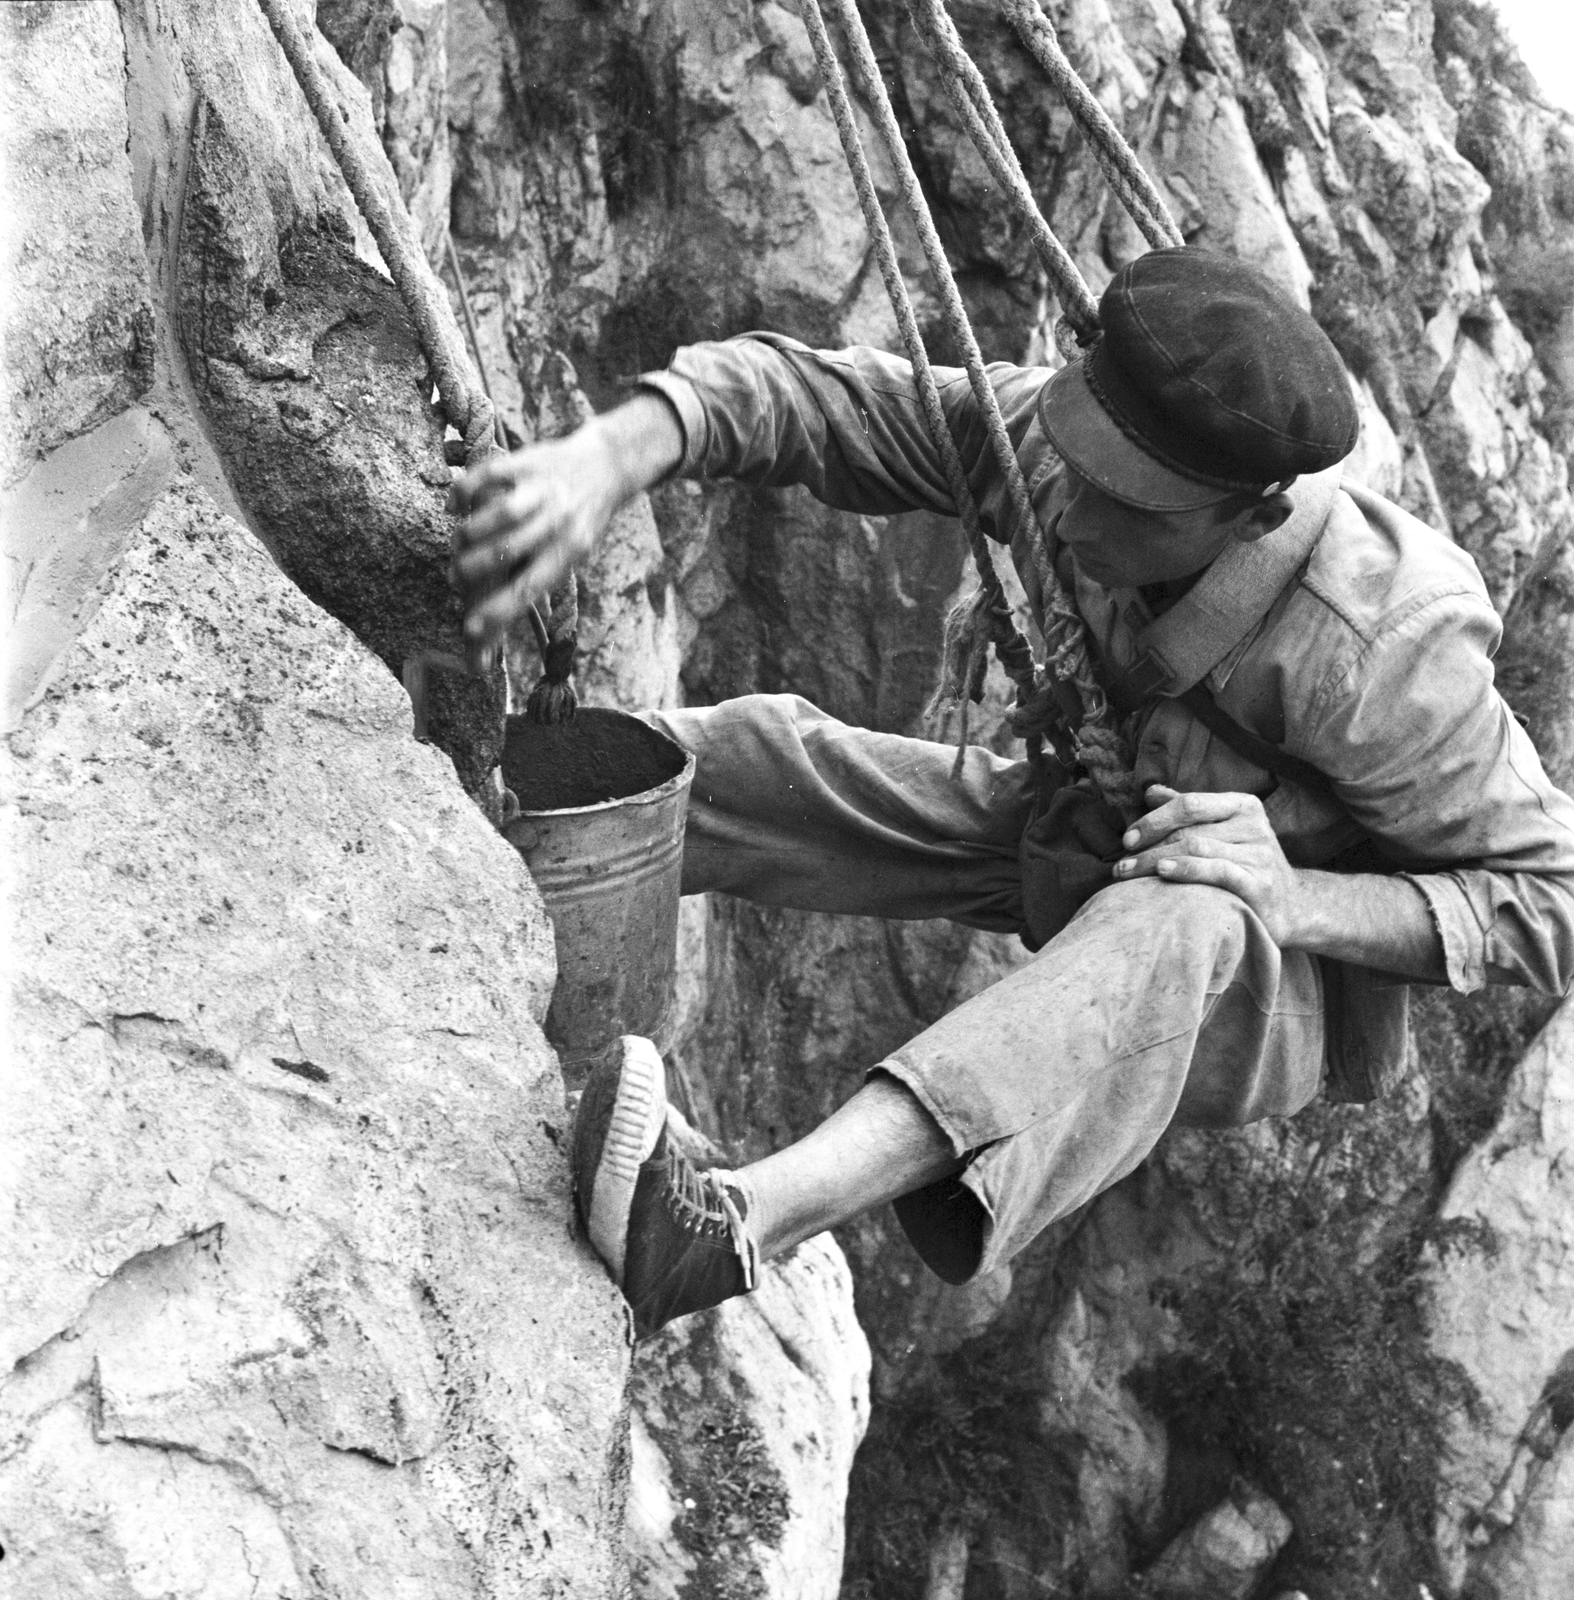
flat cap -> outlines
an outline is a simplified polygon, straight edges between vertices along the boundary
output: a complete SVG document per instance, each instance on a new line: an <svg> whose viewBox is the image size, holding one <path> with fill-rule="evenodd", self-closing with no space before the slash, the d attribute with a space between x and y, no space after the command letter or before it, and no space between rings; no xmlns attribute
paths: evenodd
<svg viewBox="0 0 1574 1600"><path fill-rule="evenodd" d="M1359 421L1348 377L1336 349L1312 317L1260 271L1234 258L1186 247L1150 252L1119 269L1100 299L1102 336L1092 350L1051 379L1040 402L1040 417L1053 444L1070 466L1112 497L1142 509L1181 512L1244 493L1265 494L1299 475L1320 472L1348 455L1357 441Z"/></svg>

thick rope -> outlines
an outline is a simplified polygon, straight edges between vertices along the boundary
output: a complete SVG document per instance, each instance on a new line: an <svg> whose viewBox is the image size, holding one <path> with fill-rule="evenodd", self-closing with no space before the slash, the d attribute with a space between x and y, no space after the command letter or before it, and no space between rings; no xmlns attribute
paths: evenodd
<svg viewBox="0 0 1574 1600"><path fill-rule="evenodd" d="M869 100L874 124L882 139L940 294L948 329L960 349L1014 511L1027 529L1038 526L1026 485L958 289L920 187L854 0L827 0L837 16ZM1073 734L1075 753L1106 800L1126 818L1136 813L1136 797L1130 762L1087 651L1082 619L1061 586L1040 539L1033 539L1034 570L1040 591L1043 632L1054 677L1074 689L1080 704L1080 721ZM846 98L846 92L817 0L805 0L802 9L861 200L866 186L873 209L879 208ZM871 221L882 272L901 324L905 287L898 294L890 285L901 280L882 215L878 233ZM1019 716L1053 701L1065 711L1065 697L1052 685L1037 684L1029 694L1022 678L1012 672L1019 691ZM929 421L941 453L959 461L942 413ZM974 545L975 561L999 584L986 543ZM1035 725L1013 719L1013 725L1036 734L1056 722L1045 709Z"/></svg>
<svg viewBox="0 0 1574 1600"><path fill-rule="evenodd" d="M941 0L908 0L909 12L939 66L942 84L978 151L1026 228L1079 344L1086 346L1096 340L1099 330L1097 302L1077 266L1049 226L1039 208L979 69L968 55Z"/></svg>
<svg viewBox="0 0 1574 1600"><path fill-rule="evenodd" d="M445 231L446 256L458 295L466 334L477 372L487 399L493 408L495 442L500 450L507 450L507 442L502 419L492 392L464 277L451 231Z"/></svg>
<svg viewBox="0 0 1574 1600"><path fill-rule="evenodd" d="M992 637L998 659L1017 687L1019 703L1027 704L1036 689L1031 649L1013 622L1010 609L944 409L856 124L841 68L831 44L817 0L804 0L800 12L809 34L861 208L874 245L876 259L908 354L928 428L940 458L952 499L973 554L981 586L978 600L968 603L988 626L973 630L972 638ZM978 662L980 650L964 647L965 663L954 660L957 635L953 617L946 625L950 647L937 700L954 693L964 704L962 748L966 745L966 705L982 696L982 675Z"/></svg>
<svg viewBox="0 0 1574 1600"><path fill-rule="evenodd" d="M1053 26L1037 0L1002 0L1003 7L1020 39L1061 94L1100 165L1109 184L1153 249L1180 247L1185 241L1160 191L1138 161L1124 137L1067 58ZM940 9L938 0L927 0L933 9Z"/></svg>

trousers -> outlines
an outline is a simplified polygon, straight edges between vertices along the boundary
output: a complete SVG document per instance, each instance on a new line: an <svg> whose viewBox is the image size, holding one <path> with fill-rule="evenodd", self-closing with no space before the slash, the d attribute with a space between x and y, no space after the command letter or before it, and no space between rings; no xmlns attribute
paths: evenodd
<svg viewBox="0 0 1574 1600"><path fill-rule="evenodd" d="M1296 1112L1318 1094L1324 1071L1324 1011L1320 965L1305 953L1279 950L1249 906L1224 890L1146 878L1102 888L1027 964L947 1014L871 1070L890 1074L917 1098L966 1165L959 1177L897 1203L897 1214L921 1257L946 1280L959 1283L1009 1261L1037 1235L1136 1168L1171 1123L1217 1129ZM1027 765L972 746L955 775L952 746L849 726L792 695L753 695L709 707L646 714L697 759L685 837L683 893L723 892L773 906L900 919L947 918L982 929L1020 932L1024 925L1017 846L1034 795Z"/></svg>

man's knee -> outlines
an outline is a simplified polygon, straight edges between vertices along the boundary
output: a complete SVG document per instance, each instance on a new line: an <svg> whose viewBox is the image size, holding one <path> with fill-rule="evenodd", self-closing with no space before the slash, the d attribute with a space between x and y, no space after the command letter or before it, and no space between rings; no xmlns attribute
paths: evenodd
<svg viewBox="0 0 1574 1600"><path fill-rule="evenodd" d="M1171 934L1183 935L1193 941L1222 936L1241 936L1251 929L1262 930L1262 924L1250 907L1234 893L1210 885L1174 883L1150 877L1111 884L1092 897L1068 926L1068 933L1085 920L1122 925L1145 932L1149 938L1161 939Z"/></svg>

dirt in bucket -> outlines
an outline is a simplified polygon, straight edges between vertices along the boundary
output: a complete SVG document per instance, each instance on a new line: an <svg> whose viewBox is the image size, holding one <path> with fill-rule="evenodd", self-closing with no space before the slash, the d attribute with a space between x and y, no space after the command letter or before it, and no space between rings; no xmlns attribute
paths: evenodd
<svg viewBox="0 0 1574 1600"><path fill-rule="evenodd" d="M634 716L610 709L582 708L570 722L548 725L534 724L522 716L510 716L501 766L504 780L525 811L562 810L633 797L665 784L683 771L686 753L670 739Z"/></svg>

